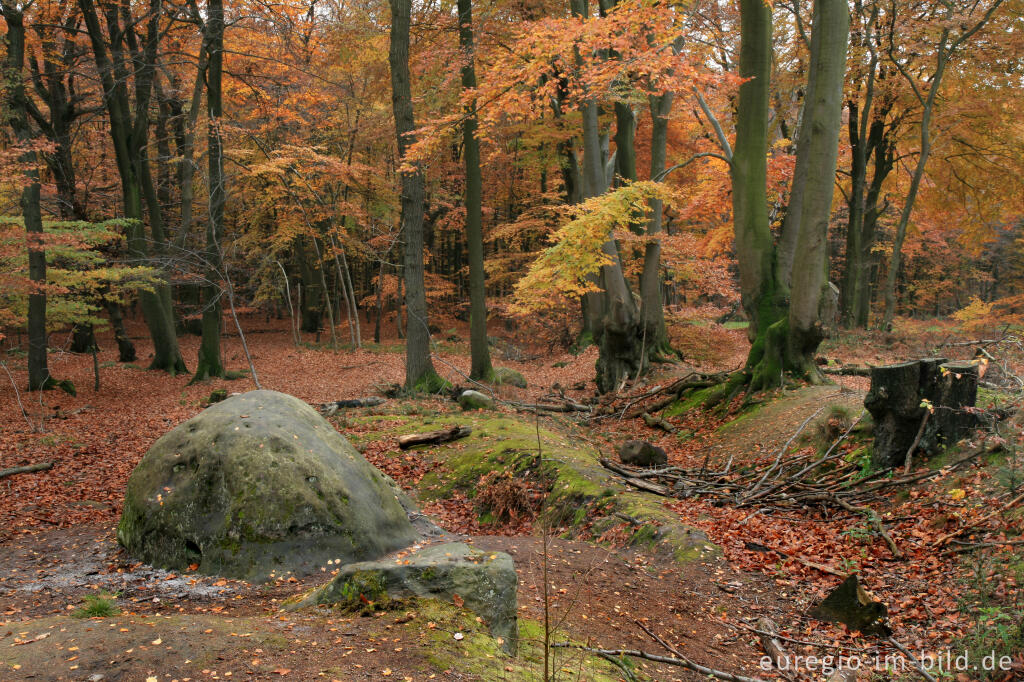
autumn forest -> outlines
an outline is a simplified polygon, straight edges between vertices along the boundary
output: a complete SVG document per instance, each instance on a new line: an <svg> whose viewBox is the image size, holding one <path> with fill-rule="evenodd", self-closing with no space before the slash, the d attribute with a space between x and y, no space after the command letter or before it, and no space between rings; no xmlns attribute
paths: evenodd
<svg viewBox="0 0 1024 682"><path fill-rule="evenodd" d="M618 0L413 2L409 0L0 0L0 679L30 679L567 679L1012 680L1024 675L1024 49L1024 7L1019 0Z"/></svg>

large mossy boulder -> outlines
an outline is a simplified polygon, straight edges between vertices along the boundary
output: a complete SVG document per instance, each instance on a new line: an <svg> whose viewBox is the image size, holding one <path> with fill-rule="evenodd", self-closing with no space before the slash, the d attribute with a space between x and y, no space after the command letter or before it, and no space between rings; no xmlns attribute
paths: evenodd
<svg viewBox="0 0 1024 682"><path fill-rule="evenodd" d="M123 512L117 532L118 541L134 556L157 567L181 570L196 564L199 572L260 581L290 571L300 576L317 571L329 561L347 563L377 558L415 542L419 536L410 519L413 507L394 482L367 462L359 452L307 403L278 392L260 390L235 396L216 404L164 435L151 447L129 478Z"/></svg>
<svg viewBox="0 0 1024 682"><path fill-rule="evenodd" d="M517 614L517 577L512 558L504 552L485 552L474 549L463 543L446 543L427 547L406 556L346 565L330 582L314 591L292 608L299 608L319 604L339 605L353 609L360 609L368 602L385 605L391 600L413 597L434 598L462 605L482 619L507 653L514 654L518 645Z"/></svg>

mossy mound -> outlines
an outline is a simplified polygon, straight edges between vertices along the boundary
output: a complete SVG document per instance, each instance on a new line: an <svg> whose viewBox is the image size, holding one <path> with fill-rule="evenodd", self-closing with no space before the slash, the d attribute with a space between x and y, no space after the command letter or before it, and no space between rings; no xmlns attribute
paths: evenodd
<svg viewBox="0 0 1024 682"><path fill-rule="evenodd" d="M461 413L459 423L473 428L470 436L451 443L415 449L416 457L436 461L440 466L425 474L416 485L416 496L423 501L451 498L458 491L473 500L479 491L480 479L492 472L509 472L519 479L531 478L546 491L541 512L545 521L555 527L566 528L569 535L590 534L596 536L613 525L623 523L623 516L634 519L631 542L683 562L710 556L717 552L704 533L682 524L674 514L663 507L660 499L630 489L600 464L600 453L573 432L556 428L538 427L535 423L509 415L490 412ZM375 425L369 439L427 431L438 428L434 418L411 415L379 414L350 418L348 422ZM490 516L481 508L481 521ZM396 451L393 456L407 456Z"/></svg>
<svg viewBox="0 0 1024 682"><path fill-rule="evenodd" d="M508 385L523 389L527 388L527 382L524 376L519 372L510 368L503 368L499 367L494 369L493 374L493 383L500 385Z"/></svg>
<svg viewBox="0 0 1024 682"><path fill-rule="evenodd" d="M313 408L294 397L271 391L253 391L219 402L161 437L146 454L128 481L124 509L117 533L118 541L134 556L157 567L181 570L196 564L200 573L264 581L272 572L313 573L330 560L352 562L374 559L413 543L419 537L407 514L412 507L392 480L373 467Z"/></svg>

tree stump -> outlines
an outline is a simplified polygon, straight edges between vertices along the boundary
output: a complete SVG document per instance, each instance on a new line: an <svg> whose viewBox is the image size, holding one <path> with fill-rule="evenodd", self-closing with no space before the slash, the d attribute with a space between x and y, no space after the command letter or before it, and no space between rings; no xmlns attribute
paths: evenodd
<svg viewBox="0 0 1024 682"><path fill-rule="evenodd" d="M863 403L875 421L874 466L881 468L896 467L903 463L909 450L913 445L928 409L923 401L930 403L932 411L916 447L928 455L936 453L942 445L955 443L977 425L977 417L966 407L973 407L976 399L978 377L977 366L970 363L948 362L946 358L924 358L917 360L871 369L871 387Z"/></svg>

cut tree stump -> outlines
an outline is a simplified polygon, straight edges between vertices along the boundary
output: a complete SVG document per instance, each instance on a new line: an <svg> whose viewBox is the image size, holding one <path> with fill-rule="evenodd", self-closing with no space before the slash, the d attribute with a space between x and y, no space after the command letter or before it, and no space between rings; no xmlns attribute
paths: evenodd
<svg viewBox="0 0 1024 682"><path fill-rule="evenodd" d="M447 428L429 432L404 435L398 438L399 447L404 450L418 445L431 444L440 444L452 441L466 437L470 435L472 431L471 427L467 427L455 425Z"/></svg>
<svg viewBox="0 0 1024 682"><path fill-rule="evenodd" d="M871 386L864 403L875 421L873 463L878 468L895 468L904 464L912 447L930 455L935 454L942 445L956 443L979 424L976 415L969 409L975 405L978 379L977 366L971 363L948 362L946 358L924 358L898 364L870 368ZM930 404L932 413L925 423L926 404Z"/></svg>

